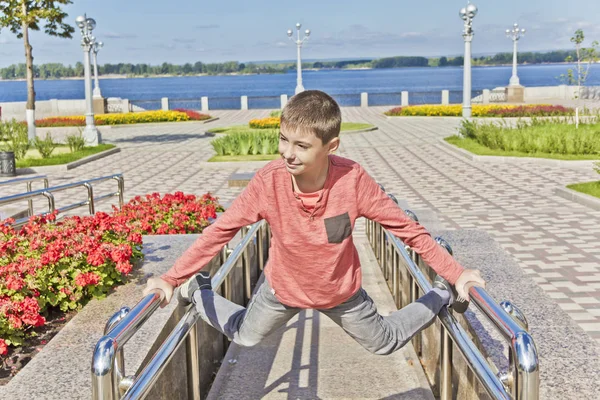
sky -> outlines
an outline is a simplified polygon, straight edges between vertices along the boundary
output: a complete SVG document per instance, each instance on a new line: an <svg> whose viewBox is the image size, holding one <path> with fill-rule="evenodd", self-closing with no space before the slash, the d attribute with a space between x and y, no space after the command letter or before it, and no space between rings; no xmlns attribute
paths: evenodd
<svg viewBox="0 0 600 400"><path fill-rule="evenodd" d="M458 14L467 1L445 0L421 0L417 1L395 0L303 0L299 1L239 0L201 1L195 0L76 0L65 8L72 26L77 15L85 13L97 21L94 35L106 44L97 56L99 64L121 62L159 64L166 61L176 64L201 62L292 60L296 57L296 47L288 38L286 32L300 22L303 30L311 29L311 36L302 49L302 59L372 58L401 55L410 56L450 56L462 54L464 43L461 35L463 23ZM516 22L527 30L526 36L519 41L519 51L542 51L573 48L569 40L576 29L584 29L587 44L600 39L600 8L596 0L481 0L474 2L480 10L473 23L474 31L473 50L474 56L512 51L512 43L504 32ZM73 39L54 38L39 32L31 33L34 63L58 62L72 64L83 59L79 33L77 29ZM4 28L0 33L0 67L24 62L23 42Z"/></svg>

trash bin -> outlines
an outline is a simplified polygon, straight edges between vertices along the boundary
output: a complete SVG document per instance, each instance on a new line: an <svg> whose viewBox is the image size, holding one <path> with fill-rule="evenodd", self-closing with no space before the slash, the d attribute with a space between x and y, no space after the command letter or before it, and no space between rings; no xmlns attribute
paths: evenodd
<svg viewBox="0 0 600 400"><path fill-rule="evenodd" d="M14 152L10 152L0 151L0 177L11 177L16 176L16 168L15 157Z"/></svg>

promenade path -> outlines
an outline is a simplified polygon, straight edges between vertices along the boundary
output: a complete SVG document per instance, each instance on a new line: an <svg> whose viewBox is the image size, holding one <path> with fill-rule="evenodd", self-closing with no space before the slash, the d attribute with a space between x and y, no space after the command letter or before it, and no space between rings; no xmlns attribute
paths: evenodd
<svg viewBox="0 0 600 400"><path fill-rule="evenodd" d="M412 208L436 212L443 226L449 229L475 229L487 231L552 298L592 337L600 343L600 212L554 195L554 189L575 182L598 180L598 175L590 168L568 168L530 163L513 164L469 161L441 144L440 139L455 133L460 121L456 118L386 118L382 113L387 108L373 107L367 109L343 108L344 121L369 122L379 127L378 131L343 135L339 154L362 163L372 176L400 199L405 199ZM53 185L120 172L125 175L126 198L158 191L162 193L179 191L200 194L210 191L226 203L240 194L240 188L228 188L227 179L233 172L251 172L261 167L265 162L239 163L206 163L213 153L210 145L211 137L204 134L205 130L212 127L247 123L248 119L268 116L269 110L245 111L211 111L219 120L208 124L188 123L120 127L107 130L102 134L106 142L118 144L123 150L119 153L66 172L48 174ZM84 198L84 192L78 190L58 196L58 205L63 204ZM20 192L23 188L2 188L2 195ZM114 183L103 186L114 191ZM44 203L40 200L36 203L42 211Z"/></svg>

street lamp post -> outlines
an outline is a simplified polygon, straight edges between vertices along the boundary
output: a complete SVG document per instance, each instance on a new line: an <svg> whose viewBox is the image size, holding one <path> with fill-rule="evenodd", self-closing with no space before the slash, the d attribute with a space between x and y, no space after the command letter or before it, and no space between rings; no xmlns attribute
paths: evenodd
<svg viewBox="0 0 600 400"><path fill-rule="evenodd" d="M465 43L464 65L463 82L463 118L471 118L472 113L471 100L471 44L474 33L472 27L472 22L477 13L478 9L474 4L469 3L466 7L461 9L459 13L464 22L464 27L463 36Z"/></svg>
<svg viewBox="0 0 600 400"><path fill-rule="evenodd" d="M518 41L526 32L524 28L519 28L517 23L513 24L513 29L507 29L506 32L507 37L513 40L513 64L512 75L509 82L509 86L519 86L520 82L517 73L517 45Z"/></svg>
<svg viewBox="0 0 600 400"><path fill-rule="evenodd" d="M95 146L101 143L100 133L95 125L93 107L90 56L90 52L95 44L95 38L92 34L93 29L96 27L96 23L94 19L88 18L85 14L76 18L77 25L80 29L82 36L81 46L84 52L84 76L86 107L86 126L83 132L83 136L87 146Z"/></svg>
<svg viewBox="0 0 600 400"><path fill-rule="evenodd" d="M96 98L100 98L102 97L100 88L99 84L98 71L97 58L97 54L99 51L103 46L103 42L95 42L93 47L92 49L94 56L93 60L94 64L94 70L95 82L93 93L93 97Z"/></svg>
<svg viewBox="0 0 600 400"><path fill-rule="evenodd" d="M304 89L302 82L301 52L301 48L304 41L308 40L310 34L310 30L306 29L304 38L300 39L300 34L301 24L297 22L296 26L297 34L297 39L293 39L293 31L288 29L287 34L290 39L291 40L296 43L297 47L297 85L295 91L295 95L305 90Z"/></svg>

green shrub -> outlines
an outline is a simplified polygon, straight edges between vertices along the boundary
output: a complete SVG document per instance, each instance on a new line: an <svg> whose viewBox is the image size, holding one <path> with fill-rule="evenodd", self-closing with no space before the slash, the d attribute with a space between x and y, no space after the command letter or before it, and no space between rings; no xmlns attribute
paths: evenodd
<svg viewBox="0 0 600 400"><path fill-rule="evenodd" d="M249 134L245 133L247 134L239 134L238 146L237 150L238 154L236 155L246 155L250 154L250 150L253 144L253 134Z"/></svg>
<svg viewBox="0 0 600 400"><path fill-rule="evenodd" d="M5 145L3 146L4 150L14 152L16 160L24 158L30 146L28 135L28 126L13 119L11 121L2 123L2 134Z"/></svg>
<svg viewBox="0 0 600 400"><path fill-rule="evenodd" d="M219 156L228 155L234 156L241 155L270 155L278 153L279 138L277 133L273 132L264 132L252 133L236 132L216 139L211 142L212 147Z"/></svg>
<svg viewBox="0 0 600 400"><path fill-rule="evenodd" d="M78 135L75 134L66 136L66 141L69 147L71 153L72 152L76 152L82 150L85 146L85 140L82 135L81 130Z"/></svg>
<svg viewBox="0 0 600 400"><path fill-rule="evenodd" d="M282 110L275 110L270 113L270 117L281 117Z"/></svg>
<svg viewBox="0 0 600 400"><path fill-rule="evenodd" d="M467 121L462 121L459 131L462 137L474 140L481 145L493 150L510 151L516 151L530 154L537 153L568 155L600 155L600 122L596 119L592 119L587 123L582 123L578 129L568 120L553 119L549 120L535 119L528 121L518 121L513 126L506 122L502 123L479 123Z"/></svg>
<svg viewBox="0 0 600 400"><path fill-rule="evenodd" d="M41 157L45 159L49 158L57 146L57 143L54 142L50 133L48 132L45 139L41 139L38 137L35 138L33 143L35 147L38 151L40 153Z"/></svg>
<svg viewBox="0 0 600 400"><path fill-rule="evenodd" d="M475 139L476 137L477 126L477 122L474 120L468 121L470 120L464 119L461 122L461 127L460 125L459 131L462 136L466 138Z"/></svg>

